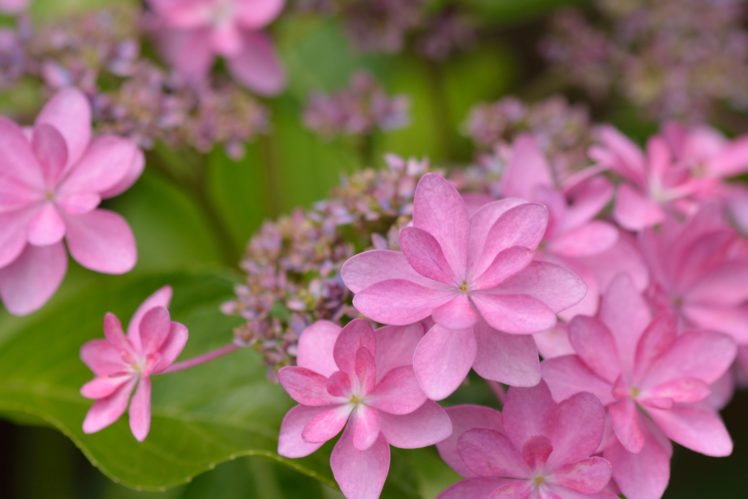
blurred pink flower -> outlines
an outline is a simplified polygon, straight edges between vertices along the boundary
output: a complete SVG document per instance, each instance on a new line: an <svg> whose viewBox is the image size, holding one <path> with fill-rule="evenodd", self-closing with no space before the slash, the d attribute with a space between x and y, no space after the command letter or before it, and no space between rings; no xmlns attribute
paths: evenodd
<svg viewBox="0 0 748 499"><path fill-rule="evenodd" d="M118 318L109 312L104 318L104 331L106 339L95 339L88 342L81 349L81 359L94 373L96 377L81 388L81 395L95 401L85 418L83 426L84 433L94 433L114 423L126 410L131 393L136 391L130 402L129 417L131 431L138 441L143 441L149 433L151 414L151 375L162 373L171 366L183 349L188 339L188 330L183 324L171 321L167 308L171 300L172 290L167 286L157 291L140 306L132 317L125 336Z"/></svg>
<svg viewBox="0 0 748 499"><path fill-rule="evenodd" d="M136 262L136 249L134 237L126 221L116 213L97 208L102 200L117 195L131 186L142 172L144 164L143 154L132 141L113 136L91 137L91 107L85 96L74 88L59 91L45 106L32 129L24 130L9 120L0 117L0 295L11 314L24 315L41 307L57 289L67 270L67 259L63 238L74 259L87 268L101 273L120 274L130 271Z"/></svg>
<svg viewBox="0 0 748 499"><path fill-rule="evenodd" d="M298 346L298 366L282 368L278 374L281 385L299 404L288 412L281 425L278 449L279 454L293 458L304 457L314 452L326 442L343 431L331 454L331 465L334 476L345 496L351 499L373 499L379 496L389 470L390 454L389 445L404 448L418 448L432 445L449 436L452 426L446 412L434 402L428 400L418 386L411 363L414 347L424 333L420 324L403 327L384 327L375 332L367 321L356 319L343 328L326 321L318 321L303 331Z"/></svg>
<svg viewBox="0 0 748 499"><path fill-rule="evenodd" d="M216 57L225 57L229 70L238 81L260 95L275 95L281 92L285 85L285 73L268 36L261 31L279 15L284 5L284 0L149 0L150 4L158 17L159 24L155 27L156 35L165 58L182 75L197 84L203 83Z"/></svg>
<svg viewBox="0 0 748 499"><path fill-rule="evenodd" d="M0 13L4 13L13 15L22 13L26 10L31 0L0 0Z"/></svg>
<svg viewBox="0 0 748 499"><path fill-rule="evenodd" d="M502 497L529 499L578 497L613 498L618 496L606 489L611 479L611 463L602 457L594 456L603 438L605 422L605 412L599 400L589 393L577 394L558 404L554 402L546 385L542 382L533 388L509 388L502 413L474 406L458 406L449 410L455 429L451 438L437 446L444 459L466 478L440 494L440 499L460 499L464 498L487 499Z"/></svg>

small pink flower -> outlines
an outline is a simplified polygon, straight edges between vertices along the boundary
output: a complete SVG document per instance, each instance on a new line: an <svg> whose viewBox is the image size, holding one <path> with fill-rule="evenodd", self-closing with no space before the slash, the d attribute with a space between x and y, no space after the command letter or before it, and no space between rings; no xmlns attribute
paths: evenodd
<svg viewBox="0 0 748 499"><path fill-rule="evenodd" d="M28 7L30 0L0 0L0 13L4 13L12 15L23 13Z"/></svg>
<svg viewBox="0 0 748 499"><path fill-rule="evenodd" d="M113 136L91 137L91 109L87 98L74 88L59 91L45 106L32 129L24 130L9 120L0 117L0 294L9 312L20 315L27 314L41 307L56 290L66 273L67 261L63 238L74 259L84 267L101 273L120 274L130 271L137 260L134 237L126 221L116 213L97 208L102 200L116 195L129 188L141 174L144 164L143 154L132 141Z"/></svg>
<svg viewBox="0 0 748 499"><path fill-rule="evenodd" d="M668 313L661 314L653 319L648 306L627 276L621 274L611 285L604 295L597 318L577 316L569 324L569 339L577 354L549 359L542 363L542 373L556 400L563 400L582 391L592 392L605 406L616 438L606 446L605 456L613 463L615 479L623 492L629 497L659 497L667 484L670 447L667 438L695 451L712 456L726 456L732 452L732 442L718 414L707 402L713 384L728 370L736 355L736 344L726 335L710 332L688 332L678 335L674 318ZM639 459L652 463L651 471L644 474L635 472L635 462Z"/></svg>
<svg viewBox="0 0 748 499"><path fill-rule="evenodd" d="M81 348L81 358L97 377L80 388L84 397L95 400L84 421L83 426L84 433L94 433L114 423L126 410L131 393L135 392L130 402L129 417L131 431L138 441L143 441L149 433L151 414L151 375L162 373L172 365L183 349L188 339L188 330L184 325L171 321L167 308L171 299L171 287L164 287L156 292L141 305L132 317L125 336L117 316L107 313L104 320L104 331L106 339L95 339L88 342Z"/></svg>
<svg viewBox="0 0 748 499"><path fill-rule="evenodd" d="M225 57L229 69L236 79L250 89L261 95L276 95L285 87L285 74L269 37L261 31L279 15L284 5L284 0L150 0L150 4L156 13L162 26L157 26L157 36L165 57L179 73L199 84L204 81L216 57Z"/></svg>
<svg viewBox="0 0 748 499"><path fill-rule="evenodd" d="M458 406L447 410L453 421L454 432L451 437L438 445L440 453L447 463L466 478L440 494L440 499L492 499L496 498L531 499L576 497L613 498L618 497L606 489L611 479L611 464L604 458L595 455L604 435L605 413L600 402L590 393L580 393L558 404L554 402L546 385L542 382L533 388L509 388L502 413L475 406Z"/></svg>
<svg viewBox="0 0 748 499"><path fill-rule="evenodd" d="M343 430L331 456L331 465L335 479L348 499L373 499L379 496L388 473L390 457L389 445L404 448L417 448L429 446L449 436L452 427L446 412L435 403L427 400L417 383L411 366L413 351L424 330L419 324L405 327L384 327L375 332L367 321L356 319L342 329L328 321L318 321L303 331L298 345L297 366L284 368L279 371L280 383L299 404L288 412L281 425L278 449L279 454L293 458L308 456Z"/></svg>

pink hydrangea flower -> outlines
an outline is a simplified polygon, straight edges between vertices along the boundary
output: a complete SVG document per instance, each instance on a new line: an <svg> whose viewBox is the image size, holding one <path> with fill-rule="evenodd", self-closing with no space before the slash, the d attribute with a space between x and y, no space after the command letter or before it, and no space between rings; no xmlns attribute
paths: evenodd
<svg viewBox="0 0 748 499"><path fill-rule="evenodd" d="M634 143L612 127L606 126L600 129L600 143L591 150L591 156L600 166L614 171L623 181L618 190L614 212L615 219L625 228L636 230L662 223L669 213L690 214L699 208L701 200L721 194L723 190L722 179L741 174L748 170L748 137L729 142L719 137L712 130L697 129L690 133L672 127L664 133L650 138L645 153Z"/></svg>
<svg viewBox="0 0 748 499"><path fill-rule="evenodd" d="M615 279L605 294L597 317L576 316L569 324L569 339L577 354L545 360L542 364L543 378L548 384L556 400L562 400L584 391L593 393L605 406L616 438L606 445L605 456L613 463L615 480L626 496L640 498L659 497L667 485L669 474L670 439L697 452L712 456L726 456L732 452L732 442L718 414L706 401L710 394L712 385L728 370L736 355L736 347L731 338L720 333L706 332L686 332L678 335L676 322L670 313L661 314L653 319L647 304L627 276L622 275Z"/></svg>
<svg viewBox="0 0 748 499"><path fill-rule="evenodd" d="M27 8L30 0L0 0L0 13L4 13L13 15L23 13Z"/></svg>
<svg viewBox="0 0 748 499"><path fill-rule="evenodd" d="M279 382L299 404L288 412L281 425L278 453L291 459L309 455L342 431L342 435L334 447L331 457L332 471L345 496L351 499L373 499L379 496L388 473L390 457L389 445L404 448L417 448L429 446L449 436L452 428L446 411L428 399L418 386L411 363L414 348L424 333L420 324L403 327L384 327L375 332L367 321L356 319L343 328L326 321L318 321L303 331L298 345L297 366L284 368L279 371Z"/></svg>
<svg viewBox="0 0 748 499"><path fill-rule="evenodd" d="M24 130L9 120L0 117L0 294L9 312L20 315L30 313L43 305L57 289L67 270L67 261L64 240L73 258L84 267L101 273L120 274L130 271L136 262L136 248L133 234L126 221L116 213L97 208L102 200L116 195L127 189L141 174L144 164L143 154L132 141L112 136L91 137L91 108L85 96L74 88L59 91L45 106L32 129Z"/></svg>
<svg viewBox="0 0 748 499"><path fill-rule="evenodd" d="M447 410L453 419L454 431L451 438L437 445L442 458L467 479L450 487L440 495L440 499L490 499L499 498L526 499L588 497L613 499L618 496L607 489L611 476L611 464L604 458L595 455L604 435L605 413L599 399L588 393L580 393L558 404L554 402L546 385L542 382L533 388L509 388L501 415L490 409L473 406L460 406Z"/></svg>
<svg viewBox="0 0 748 499"><path fill-rule="evenodd" d="M183 324L171 321L167 308L170 302L172 292L170 287L164 287L148 298L137 310L129 323L126 336L117 317L107 313L104 320L104 331L106 339L95 339L88 342L81 348L81 359L95 373L95 378L81 388L81 395L95 401L85 418L83 427L84 433L94 433L114 423L126 410L129 402L129 422L132 433L138 441L143 441L149 433L151 416L151 376L165 371L171 366L182 351L188 339L188 330Z"/></svg>
<svg viewBox="0 0 748 499"><path fill-rule="evenodd" d="M451 184L436 173L422 176L415 193L412 226L400 230L401 251L377 250L364 252L349 259L341 270L342 279L355 294L353 302L357 309L371 319L390 325L406 325L430 318L436 323L419 343L414 356L414 367L422 387L429 397L440 400L454 391L479 357L485 371L495 371L504 360L516 360L515 353L530 362L511 382L531 386L539 381L532 365L537 354L530 338L511 338L511 334L528 334L551 328L556 324L556 313L580 301L585 293L585 284L570 271L553 263L534 261L535 250L546 230L548 212L544 206L510 198L486 204L470 217L463 198ZM494 380L496 372L486 376Z"/></svg>
<svg viewBox="0 0 748 499"><path fill-rule="evenodd" d="M285 74L269 37L261 31L279 15L284 5L284 0L149 0L161 26L156 26L158 39L165 57L179 73L199 84L203 83L217 55L226 59L228 68L235 78L251 90L262 95L276 95L285 87Z"/></svg>

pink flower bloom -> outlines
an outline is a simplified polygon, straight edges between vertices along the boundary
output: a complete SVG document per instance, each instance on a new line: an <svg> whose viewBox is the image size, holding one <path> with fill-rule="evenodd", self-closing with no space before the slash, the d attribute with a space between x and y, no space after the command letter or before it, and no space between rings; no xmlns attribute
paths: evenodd
<svg viewBox="0 0 748 499"><path fill-rule="evenodd" d="M447 413L434 402L428 401L418 386L411 366L413 351L424 332L420 324L403 327L384 327L375 332L367 321L356 319L342 329L328 321L318 321L303 331L298 345L297 367L285 367L279 371L279 380L286 390L299 404L288 412L281 425L278 449L279 454L293 458L308 456L343 430L342 435L332 451L331 465L335 479L348 499L372 499L379 496L388 473L390 457L389 445L404 448L417 448L429 446L449 436L452 429Z"/></svg>
<svg viewBox="0 0 748 499"><path fill-rule="evenodd" d="M432 317L436 324L419 343L414 355L414 367L422 387L429 397L440 400L454 391L474 364L478 372L492 379L530 386L539 381L533 367L536 352L530 338L512 338L511 334L528 334L551 328L556 324L556 313L578 302L585 294L585 284L571 272L555 264L533 261L534 253L546 230L547 210L543 206L510 198L486 204L470 217L464 200L453 186L438 174L426 174L420 181L415 191L413 226L402 229L399 236L402 251L374 250L354 256L344 264L341 273L344 282L355 294L353 302L357 309L373 320L392 325L406 325ZM511 381L497 378L502 360L528 359L529 363Z"/></svg>
<svg viewBox="0 0 748 499"><path fill-rule="evenodd" d="M4 13L13 15L23 13L27 8L30 0L0 0L0 13Z"/></svg>
<svg viewBox="0 0 748 499"><path fill-rule="evenodd" d="M166 58L178 72L198 84L203 83L216 57L224 57L233 76L248 88L261 95L276 95L285 87L285 74L269 37L261 31L279 15L284 5L284 0L149 0L162 25L156 27L161 48Z"/></svg>
<svg viewBox="0 0 748 499"><path fill-rule="evenodd" d="M114 196L127 189L141 174L144 164L143 154L132 141L112 136L91 137L91 108L85 96L74 88L59 91L45 106L32 129L25 131L9 120L0 117L0 295L9 311L20 316L40 308L56 290L66 273L67 259L63 239L75 260L85 267L98 272L116 274L128 272L136 262L136 250L134 237L126 221L116 213L97 208L102 199Z"/></svg>
<svg viewBox="0 0 748 499"><path fill-rule="evenodd" d="M546 385L542 382L533 388L509 388L502 415L489 409L472 406L459 406L448 410L455 429L451 438L438 445L440 453L450 465L467 479L452 486L440 495L441 499L483 498L488 499L503 497L517 499L589 497L614 499L616 495L606 490L611 477L611 464L605 459L595 455L604 434L605 413L601 403L590 393L580 393L558 404L554 402Z"/></svg>
<svg viewBox="0 0 748 499"><path fill-rule="evenodd" d="M542 363L542 373L556 400L563 400L582 391L592 392L605 405L616 439L606 447L605 455L614 465L614 477L624 494L631 497L659 497L667 484L670 447L662 435L697 452L712 456L726 456L732 452L732 442L718 414L705 402L711 391L711 387L729 368L736 355L736 345L727 335L709 332L688 332L678 335L674 318L666 312L653 319L647 304L627 276L622 275L615 279L604 295L597 318L578 316L569 323L569 339L577 354L549 359ZM638 459L651 464L651 470L639 473L632 469Z"/></svg>
<svg viewBox="0 0 748 499"><path fill-rule="evenodd" d="M83 426L84 433L94 433L114 423L126 410L131 393L135 392L130 402L129 421L131 430L137 441L143 441L149 433L151 414L151 375L162 373L171 366L183 349L188 339L188 330L184 325L171 321L167 308L171 299L171 287L164 287L156 292L141 305L132 317L125 336L118 318L112 314L106 314L104 321L104 332L107 339L95 339L88 342L81 348L81 359L95 373L95 378L80 389L84 397L95 400L84 421Z"/></svg>
<svg viewBox="0 0 748 499"><path fill-rule="evenodd" d="M665 132L650 139L645 153L635 144L612 127L601 127L600 132L600 143L591 150L590 155L601 166L610 169L620 176L623 181L618 190L614 212L615 219L625 228L636 230L662 223L668 213L691 214L698 208L702 199L720 195L723 188L722 179L740 174L748 170L748 138L743 138L729 143L713 131L706 129L696 129L690 132L671 126Z"/></svg>

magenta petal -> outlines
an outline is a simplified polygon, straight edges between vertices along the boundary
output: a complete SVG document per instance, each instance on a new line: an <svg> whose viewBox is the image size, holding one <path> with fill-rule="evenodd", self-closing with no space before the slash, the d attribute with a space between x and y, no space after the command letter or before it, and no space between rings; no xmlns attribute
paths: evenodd
<svg viewBox="0 0 748 499"><path fill-rule="evenodd" d="M59 91L47 102L36 120L36 126L45 124L53 127L64 137L68 153L68 167L75 164L82 156L89 144L91 137L91 107L87 98L82 92L74 88L70 87Z"/></svg>
<svg viewBox="0 0 748 499"><path fill-rule="evenodd" d="M352 434L353 444L357 450L364 451L372 446L379 436L380 430L380 420L379 413L375 410L370 408L365 405L359 405L352 414L350 420L350 430Z"/></svg>
<svg viewBox="0 0 748 499"><path fill-rule="evenodd" d="M272 96L280 94L286 85L286 73L276 53L271 40L265 33L257 32L244 32L241 51L227 60L230 72L238 81L257 94L265 96Z"/></svg>
<svg viewBox="0 0 748 499"><path fill-rule="evenodd" d="M477 353L473 368L481 377L513 386L521 386L528 387L536 385L540 380L540 366L537 348L532 337L527 336L507 334L493 329L484 322L479 322L474 328L475 335L477 342Z"/></svg>
<svg viewBox="0 0 748 499"><path fill-rule="evenodd" d="M134 236L127 222L119 215L110 211L97 209L89 213L78 215L70 215L66 218L67 226L67 243L73 258L86 268L99 272L111 274L122 274L130 271L135 265L137 254Z"/></svg>
<svg viewBox="0 0 748 499"><path fill-rule="evenodd" d="M542 302L532 297L524 295L511 295L480 293L472 293L471 299L485 321L493 328L510 334L526 334L538 332L551 328L556 324L556 315Z"/></svg>
<svg viewBox="0 0 748 499"><path fill-rule="evenodd" d="M416 410L426 401L426 397L420 388L412 367L408 366L402 366L394 369L387 373L367 398L367 404L387 413L397 415L409 414Z"/></svg>
<svg viewBox="0 0 748 499"><path fill-rule="evenodd" d="M676 403L690 403L699 402L707 398L711 394L710 385L699 379L693 378L681 378L679 379L662 383L646 390L646 397L650 399L659 400L669 400Z"/></svg>
<svg viewBox="0 0 748 499"><path fill-rule="evenodd" d="M120 374L102 377L98 377L87 383L81 388L81 396L91 399L100 399L108 397L133 377L133 375L129 373Z"/></svg>
<svg viewBox="0 0 748 499"><path fill-rule="evenodd" d="M692 304L685 304L682 310L684 316L691 322L704 329L718 331L730 335L739 343L743 344L748 342L748 306L744 305L736 306L722 306L703 304L698 305Z"/></svg>
<svg viewBox="0 0 748 499"><path fill-rule="evenodd" d="M534 257L534 251L523 247L512 247L498 253L493 261L489 266L473 283L476 289L489 289L501 284L508 278L516 274L527 267L532 261Z"/></svg>
<svg viewBox="0 0 748 499"><path fill-rule="evenodd" d="M28 228L28 237L29 243L35 246L49 246L60 242L64 236L66 227L64 221L60 215L57 208L53 203L47 202L42 205L30 222Z"/></svg>
<svg viewBox="0 0 748 499"><path fill-rule="evenodd" d="M353 445L351 432L347 430L343 434L333 449L330 460L331 467L336 481L346 497L360 499L377 499L381 493L389 470L390 460L390 450L384 438L380 436L373 445L364 451L357 450Z"/></svg>
<svg viewBox="0 0 748 499"><path fill-rule="evenodd" d="M102 136L94 139L81 159L75 164L60 188L61 195L76 193L100 193L106 191L114 186L128 174L139 152L135 143L129 140L113 136Z"/></svg>
<svg viewBox="0 0 748 499"><path fill-rule="evenodd" d="M377 330L375 336L376 350L377 382L380 382L382 378L394 368L405 366L411 366L413 361L413 354L418 343L424 335L424 328L420 323L407 326L386 326Z"/></svg>
<svg viewBox="0 0 748 499"><path fill-rule="evenodd" d="M375 284L384 281L398 279L405 279L423 285L429 285L429 280L424 278L411 267L403 253L389 250L370 250L356 255L348 259L341 268L341 277L346 286L354 293L358 293Z"/></svg>
<svg viewBox="0 0 748 499"><path fill-rule="evenodd" d="M163 307L155 307L150 310L144 315L139 327L141 351L146 355L157 352L169 334L171 324L170 315L167 309Z"/></svg>
<svg viewBox="0 0 748 499"><path fill-rule="evenodd" d="M458 439L466 431L472 429L488 429L501 432L503 428L501 412L487 407L476 405L457 405L446 409L452 423L452 432L450 436L437 444L438 451L442 459L453 469L462 476L466 477L473 476L458 453Z"/></svg>
<svg viewBox="0 0 748 499"><path fill-rule="evenodd" d="M57 129L49 125L43 124L35 127L32 138L32 147L42 169L47 186L55 185L59 177L65 168L68 161L68 153L67 146L63 137Z"/></svg>
<svg viewBox="0 0 748 499"><path fill-rule="evenodd" d="M404 415L392 415L380 412L380 430L389 444L399 448L412 449L426 447L437 443L449 437L452 431L452 424L446 411L435 402L428 401L415 411Z"/></svg>
<svg viewBox="0 0 748 499"><path fill-rule="evenodd" d="M665 220L665 214L661 207L654 201L646 197L627 184L624 184L619 187L614 208L614 216L616 221L622 226L627 229L636 231L659 224Z"/></svg>
<svg viewBox="0 0 748 499"><path fill-rule="evenodd" d="M3 166L3 176L17 184L24 188L41 189L45 186L42 167L38 162L34 154L30 143L19 126L7 119L0 116L0 162Z"/></svg>
<svg viewBox="0 0 748 499"><path fill-rule="evenodd" d="M597 452L603 436L606 416L603 406L595 396L589 393L579 393L563 401L550 414L551 441L553 450L548 462L548 467L557 467L569 463L580 461ZM601 486L607 484L607 480Z"/></svg>
<svg viewBox="0 0 748 499"><path fill-rule="evenodd" d="M621 373L621 368L615 342L608 328L594 317L576 316L568 325L569 340L576 353L593 372L610 383L614 383Z"/></svg>
<svg viewBox="0 0 748 499"><path fill-rule="evenodd" d="M541 372L552 393L555 400L563 400L577 393L584 392L594 393L603 404L611 403L614 399L611 385L591 371L577 355L567 355L544 360L541 364Z"/></svg>
<svg viewBox="0 0 748 499"><path fill-rule="evenodd" d="M278 373L279 382L292 398L300 404L310 406L319 406L340 403L340 399L330 395L327 390L327 378L306 368L292 366L288 366L281 369Z"/></svg>
<svg viewBox="0 0 748 499"><path fill-rule="evenodd" d="M103 377L112 375L125 373L130 374L129 370L129 366L122 358L121 350L114 347L109 341L101 339L95 339L87 342L81 347L80 354L81 359L94 373L98 377Z"/></svg>
<svg viewBox="0 0 748 499"><path fill-rule="evenodd" d="M640 452L645 442L646 436L643 426L642 416L640 415L635 403L630 399L621 399L607 406L607 410L612 424L613 429L618 439L625 448L630 452L636 453Z"/></svg>
<svg viewBox="0 0 748 499"><path fill-rule="evenodd" d="M140 324L145 314L153 308L158 307L168 308L172 297L173 292L171 286L164 286L155 292L142 303L135 312L129 322L127 330L127 335L131 342L135 345L138 350L141 348L140 339Z"/></svg>
<svg viewBox="0 0 748 499"><path fill-rule="evenodd" d="M694 451L710 456L721 457L731 455L733 448L732 441L719 415L714 410L693 406L675 406L668 410L649 408L648 413L663 432L672 440Z"/></svg>
<svg viewBox="0 0 748 499"><path fill-rule="evenodd" d="M453 292L447 289L438 289L428 288L407 280L395 279L377 283L356 294L353 301L354 306L366 316L380 323L391 325L408 325L424 319L430 315L434 309L446 303L454 296Z"/></svg>
<svg viewBox="0 0 748 499"><path fill-rule="evenodd" d="M461 435L458 440L458 451L463 461L466 465L472 476L518 478L529 477L531 472L520 453L509 438L503 434L493 430L483 429L471 429Z"/></svg>
<svg viewBox="0 0 748 499"><path fill-rule="evenodd" d="M132 352L132 347L125 336L119 319L113 313L106 313L104 317L103 328L106 339L112 346L122 352Z"/></svg>
<svg viewBox="0 0 748 499"><path fill-rule="evenodd" d="M115 422L126 410L130 394L137 383L137 378L132 378L129 382L116 391L108 397L96 401L88 412L83 423L83 429L84 433L93 433L99 431Z"/></svg>
<svg viewBox="0 0 748 499"><path fill-rule="evenodd" d="M162 344L159 350L160 357L158 362L153 369L154 374L162 372L172 365L181 353L187 343L189 335L188 329L182 324L177 322L171 322L169 333L166 339Z"/></svg>
<svg viewBox="0 0 748 499"><path fill-rule="evenodd" d="M648 438L640 452L636 454L628 452L617 442L606 449L603 456L610 461L613 466L613 476L622 493L627 497L645 499L660 499L666 489L670 476L670 453L664 449L652 438Z"/></svg>
<svg viewBox="0 0 748 499"><path fill-rule="evenodd" d="M411 266L423 276L450 285L455 285L458 279L446 260L438 241L430 233L415 227L406 227L400 230L399 238L402 251Z"/></svg>
<svg viewBox="0 0 748 499"><path fill-rule="evenodd" d="M482 256L486 256L488 261L482 262L481 266L488 265L495 255L483 255L483 250L490 231L499 219L509 210L518 206L528 203L522 199L512 198L505 198L503 199L489 202L480 207L470 218L470 228L468 246L468 268L476 269Z"/></svg>
<svg viewBox="0 0 748 499"><path fill-rule="evenodd" d="M374 355L372 353L369 349L363 347L358 349L355 355L355 367L354 372L358 382L361 392L368 394L373 390L376 380L376 367Z"/></svg>
<svg viewBox="0 0 748 499"><path fill-rule="evenodd" d="M609 482L612 475L612 467L609 461L601 457L589 457L589 458L573 462L559 469L555 470L550 478L554 484L582 494L589 495L599 493Z"/></svg>
<svg viewBox="0 0 748 499"><path fill-rule="evenodd" d="M434 400L440 400L448 396L457 389L467 375L475 359L476 353L476 341L472 329L450 330L435 324L419 342L413 357L413 366L418 382L426 396Z"/></svg>
<svg viewBox="0 0 748 499"><path fill-rule="evenodd" d="M500 287L501 292L508 294L527 295L536 299L543 303L554 312L560 312L574 305L583 299L587 291L584 281L573 272L561 266L546 262L535 261L502 283Z"/></svg>
<svg viewBox="0 0 748 499"><path fill-rule="evenodd" d="M336 341L341 330L340 326L329 321L316 321L305 329L300 336L297 349L297 366L304 367L328 377L338 370L333 357L333 349Z"/></svg>
<svg viewBox="0 0 748 499"><path fill-rule="evenodd" d="M554 409L555 405L550 392L545 383L541 382L537 386L530 388L524 388L512 387L508 392L504 401L503 424L507 430L507 434L518 448L524 445L533 436L548 434L546 430L549 423L549 416Z"/></svg>
<svg viewBox="0 0 748 499"><path fill-rule="evenodd" d="M528 492L531 490L528 482L502 479L496 478L471 478L457 483L444 490L438 497L438 499L464 499L468 498L483 499L496 499L495 493L503 486L519 484ZM525 496L521 496L514 495L513 497L520 498Z"/></svg>
<svg viewBox="0 0 748 499"><path fill-rule="evenodd" d="M352 410L352 406L348 404L335 406L324 406L322 411L313 417L304 427L301 435L304 440L311 443L322 443L332 438L339 433L343 429L351 414Z"/></svg>
<svg viewBox="0 0 748 499"><path fill-rule="evenodd" d="M376 351L375 337L373 329L370 323L363 319L355 319L343 328L338 335L332 351L337 366L340 370L350 374L354 373L355 369L356 357L360 349L365 349L374 354Z"/></svg>
<svg viewBox="0 0 748 499"><path fill-rule="evenodd" d="M27 242L27 225L29 217L33 213L33 209L32 210L16 211L5 213L0 213L0 269L13 262L22 252Z"/></svg>
<svg viewBox="0 0 748 499"><path fill-rule="evenodd" d="M146 377L141 379L130 404L129 413L129 422L132 433L137 440L142 442L147 437L150 428L151 414L151 383L149 378Z"/></svg>
<svg viewBox="0 0 748 499"><path fill-rule="evenodd" d="M457 294L453 299L435 309L432 314L432 319L437 323L446 328L453 329L464 329L473 326L478 320L479 316L473 305L467 295L463 294Z"/></svg>
<svg viewBox="0 0 748 499"><path fill-rule="evenodd" d="M279 435L278 448L278 454L285 457L292 458L297 458L304 457L312 453L322 446L324 442L309 442L303 439L302 432L309 422L322 413L330 409L326 407L312 407L297 405L286 414L282 421Z"/></svg>
<svg viewBox="0 0 748 499"><path fill-rule="evenodd" d="M635 366L635 375L636 379L640 379L648 372L650 368L670 347L677 337L677 328L676 319L673 314L666 312L657 316L649 325L642 335L636 347Z"/></svg>
<svg viewBox="0 0 748 499"><path fill-rule="evenodd" d="M0 269L0 294L8 311L15 315L26 315L36 310L45 304L58 288L67 270L67 257L62 243L49 246L39 247L28 246L12 264Z"/></svg>

